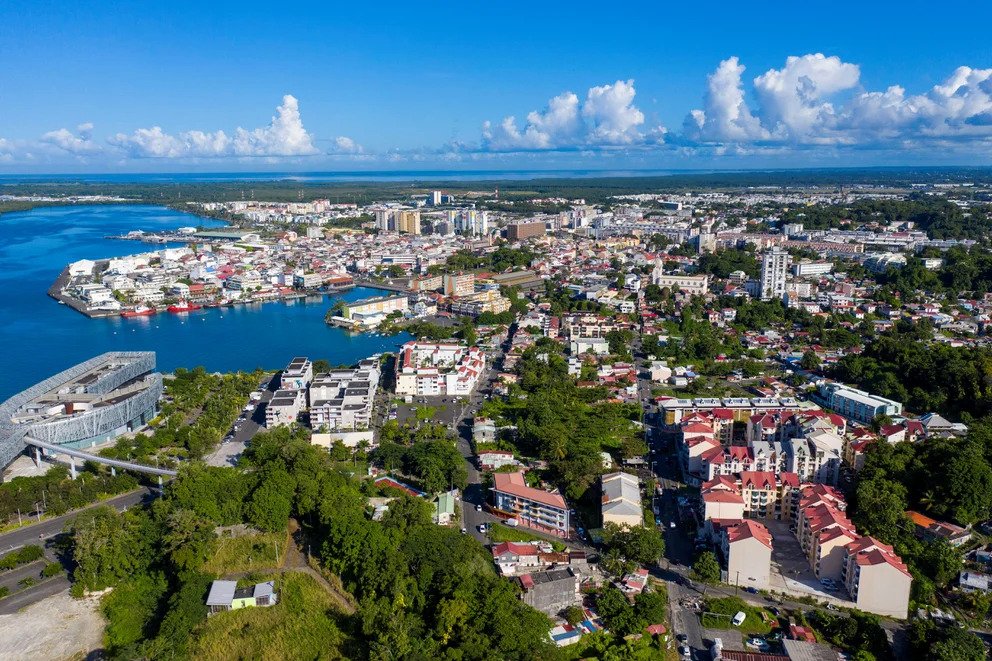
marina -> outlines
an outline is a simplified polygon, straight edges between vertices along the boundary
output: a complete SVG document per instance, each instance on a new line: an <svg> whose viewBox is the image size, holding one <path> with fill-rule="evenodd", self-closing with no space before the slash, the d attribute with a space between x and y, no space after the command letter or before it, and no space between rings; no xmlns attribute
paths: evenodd
<svg viewBox="0 0 992 661"><path fill-rule="evenodd" d="M0 340L7 349L0 360L6 376L0 387L0 400L36 382L38 374L52 374L105 351L146 350L157 351L159 368L164 371L200 365L212 371L278 367L300 352L338 364L351 363L374 353L393 350L409 338L404 334L391 337L352 333L326 325L323 317L335 298L354 300L375 296L380 290L361 286L342 292L312 293L300 292L276 301L197 310L184 313L122 318L118 312L97 320L75 313L70 301L46 295L59 273L71 262L84 258L103 259L142 251L137 245L103 238L140 228L155 234L186 226L223 227L223 223L162 207L129 205L50 207L4 214L0 223L0 259L6 266L0 273L0 312L6 323L0 326Z"/></svg>

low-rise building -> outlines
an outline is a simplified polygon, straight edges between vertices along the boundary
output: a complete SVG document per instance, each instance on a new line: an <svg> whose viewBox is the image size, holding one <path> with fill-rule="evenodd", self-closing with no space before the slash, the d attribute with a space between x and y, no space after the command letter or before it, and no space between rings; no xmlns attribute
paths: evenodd
<svg viewBox="0 0 992 661"><path fill-rule="evenodd" d="M555 616L570 606L579 602L579 582L577 573L570 567L561 569L557 569L521 575L515 578L521 589L521 598L524 603L551 616Z"/></svg>
<svg viewBox="0 0 992 661"><path fill-rule="evenodd" d="M601 510L603 526L609 523L630 527L642 525L644 520L640 499L640 485L637 476L622 472L617 472L601 476L602 498Z"/></svg>
<svg viewBox="0 0 992 661"><path fill-rule="evenodd" d="M280 389L285 390L305 390L310 384L313 378L313 369L311 361L305 357L295 357L283 371L280 377Z"/></svg>
<svg viewBox="0 0 992 661"><path fill-rule="evenodd" d="M517 520L519 524L538 529L565 538L569 536L569 513L565 500L558 491L551 492L527 486L524 479L523 471L511 473L494 473L494 484L492 489L494 509Z"/></svg>
<svg viewBox="0 0 992 661"><path fill-rule="evenodd" d="M215 580L211 585L206 604L211 614L243 608L250 607L275 605L278 600L273 581L259 583L252 586L241 588L237 588L237 581Z"/></svg>

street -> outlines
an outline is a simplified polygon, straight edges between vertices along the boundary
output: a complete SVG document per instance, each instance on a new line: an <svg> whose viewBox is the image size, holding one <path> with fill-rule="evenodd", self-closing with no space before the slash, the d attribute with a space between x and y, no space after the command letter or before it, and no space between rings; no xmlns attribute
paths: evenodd
<svg viewBox="0 0 992 661"><path fill-rule="evenodd" d="M265 407L272 398L278 385L278 379L273 375L261 392L261 399L250 411L250 416L246 419L239 417L234 424L238 426L236 430L232 427L227 434L233 433L231 440L223 440L214 452L205 459L207 465L222 467L236 465L248 443L259 430L264 429L265 415Z"/></svg>
<svg viewBox="0 0 992 661"><path fill-rule="evenodd" d="M149 501L157 495L157 489L143 487L134 491L123 494L39 523L34 523L0 535L0 553L4 554L31 545L42 545L45 551L45 558L25 566L14 569L0 575L0 585L9 587L14 593L0 601L0 614L8 614L53 595L68 589L70 585L68 578L64 574L42 581L35 585L16 592L17 583L24 578L37 575L45 563L58 560L51 546L51 540L63 531L67 523L84 511L94 507L106 505L121 510Z"/></svg>

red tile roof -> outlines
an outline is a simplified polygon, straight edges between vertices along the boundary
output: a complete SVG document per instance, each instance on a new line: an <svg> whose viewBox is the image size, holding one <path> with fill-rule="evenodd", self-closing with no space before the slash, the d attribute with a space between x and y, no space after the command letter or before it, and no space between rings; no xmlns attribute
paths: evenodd
<svg viewBox="0 0 992 661"><path fill-rule="evenodd" d="M560 509L565 510L567 506L563 497L559 493L545 491L526 486L522 471L510 473L495 473L494 478L494 488L498 491Z"/></svg>

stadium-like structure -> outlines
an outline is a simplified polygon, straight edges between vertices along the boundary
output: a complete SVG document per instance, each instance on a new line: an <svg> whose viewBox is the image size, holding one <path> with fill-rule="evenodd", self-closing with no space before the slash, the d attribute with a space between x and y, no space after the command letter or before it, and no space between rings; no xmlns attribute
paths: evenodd
<svg viewBox="0 0 992 661"><path fill-rule="evenodd" d="M156 357L154 352L108 352L79 364L26 389L0 404L0 467L6 467L30 445L52 453L63 448L66 454L88 457L81 449L91 447L143 426L155 415L163 390L163 376L155 371Z"/></svg>

